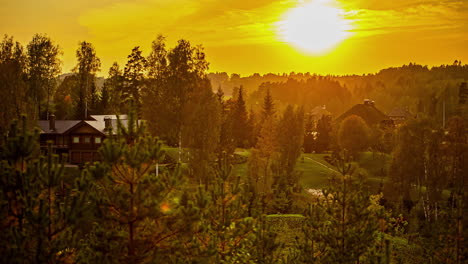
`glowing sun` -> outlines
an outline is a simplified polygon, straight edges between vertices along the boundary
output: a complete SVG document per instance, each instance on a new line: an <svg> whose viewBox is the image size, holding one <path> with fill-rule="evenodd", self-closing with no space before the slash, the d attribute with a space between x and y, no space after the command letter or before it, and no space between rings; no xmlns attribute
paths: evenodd
<svg viewBox="0 0 468 264"><path fill-rule="evenodd" d="M345 11L333 5L333 0L313 0L308 1L288 10L284 15L282 20L277 23L277 28L280 38L284 41L307 53L314 54L320 54L325 53L350 36L349 30L352 29L349 21L344 18Z"/></svg>

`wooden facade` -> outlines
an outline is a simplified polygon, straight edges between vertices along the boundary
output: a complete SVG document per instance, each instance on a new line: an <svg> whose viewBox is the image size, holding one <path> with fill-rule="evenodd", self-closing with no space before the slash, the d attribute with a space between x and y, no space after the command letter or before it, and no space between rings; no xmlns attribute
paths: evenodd
<svg viewBox="0 0 468 264"><path fill-rule="evenodd" d="M96 120L59 120L39 121L39 127L41 128L40 141L41 147L46 147L48 141L52 141L52 146L55 152L60 155L67 154L69 163L74 164L83 164L87 162L92 162L101 160L98 150L102 144L107 135L107 126L112 125L112 122L103 123L106 121L101 118Z"/></svg>

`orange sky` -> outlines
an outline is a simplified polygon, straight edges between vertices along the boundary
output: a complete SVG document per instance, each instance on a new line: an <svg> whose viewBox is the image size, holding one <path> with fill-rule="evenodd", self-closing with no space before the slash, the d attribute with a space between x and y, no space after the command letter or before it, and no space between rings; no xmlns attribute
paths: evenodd
<svg viewBox="0 0 468 264"><path fill-rule="evenodd" d="M311 0L328 2L343 11L342 16L351 26L348 38L325 53L311 55L284 41L278 34L278 23L283 20L287 11L311 1L291 0L78 0L73 1L53 0L0 0L0 34L9 34L26 46L34 33L46 33L61 46L63 53L63 72L69 72L76 62L75 53L79 41L86 40L93 44L102 62L101 75L106 76L110 65L116 60L122 67L133 46L141 46L144 53L148 55L151 42L159 33L167 36L169 48L173 46L176 40L182 38L188 39L192 44L202 44L205 48L211 71L235 72L244 75L256 73L310 72L324 74L353 74L372 73L389 66L398 66L412 62L428 65L450 64L456 59L468 62L468 0L462 0Z"/></svg>

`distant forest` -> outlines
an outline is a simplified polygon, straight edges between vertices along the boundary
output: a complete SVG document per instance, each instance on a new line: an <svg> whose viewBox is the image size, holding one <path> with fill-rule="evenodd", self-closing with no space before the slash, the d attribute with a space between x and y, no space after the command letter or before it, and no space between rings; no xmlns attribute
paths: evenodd
<svg viewBox="0 0 468 264"><path fill-rule="evenodd" d="M353 105L361 102L365 99L373 100L378 108L387 113L396 107L406 108L413 113L424 113L442 118L443 105L445 102L447 115L454 115L457 111L456 107L460 93L460 86L468 80L468 65L456 60L452 64L430 67L412 63L398 67L384 69L375 74L335 76L331 75L323 76L310 73L268 74L255 74L241 78L238 74L216 73L210 73L208 76L214 88L221 87L226 95L235 95L238 88L242 85L248 95L247 106L258 107L268 88L279 104L285 106L289 104L304 105L306 111L320 105L326 105L327 109L336 117L343 113Z"/></svg>
<svg viewBox="0 0 468 264"><path fill-rule="evenodd" d="M252 75L247 77L224 73L209 73L209 64L202 46L195 46L183 39L168 48L164 36L157 36L145 56L138 45L130 51L124 66L114 62L105 78L96 76L102 71L99 56L91 43L83 41L78 44L74 72L62 74L60 47L46 35L36 34L26 46L5 35L0 45L0 263L202 263L327 264L466 263L468 256L467 239L468 127L468 65L459 62L430 68L413 63L363 76L322 76L306 73ZM102 130L89 126L90 115L116 115L125 114L125 123L115 116L116 126L104 116ZM96 159L80 159L72 164L73 146L82 147L80 156L93 155ZM61 133L55 128L55 122L79 124ZM403 114L385 115L397 108ZM99 134L91 142L92 132Z"/></svg>

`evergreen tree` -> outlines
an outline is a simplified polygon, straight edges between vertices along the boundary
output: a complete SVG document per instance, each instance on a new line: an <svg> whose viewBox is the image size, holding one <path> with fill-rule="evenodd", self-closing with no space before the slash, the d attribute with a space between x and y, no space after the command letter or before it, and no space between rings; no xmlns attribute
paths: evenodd
<svg viewBox="0 0 468 264"><path fill-rule="evenodd" d="M92 197L97 209L97 221L92 231L86 238L78 257L80 263L96 263L106 260L112 263L119 262L141 263L160 258L165 255L176 235L184 231L189 223L185 218L180 217L178 202L180 194L177 189L182 180L182 172L180 167L176 168L172 174L163 170L159 173L154 167L163 160L162 143L146 133L144 123L138 121L134 104L129 114L126 127L119 119L116 135L105 140L100 151L103 161L97 164L90 170L96 182L96 195ZM102 247L102 241L96 240L97 236L106 241L113 241L108 245Z"/></svg>
<svg viewBox="0 0 468 264"><path fill-rule="evenodd" d="M356 166L349 164L350 158L347 152L342 152L334 156L332 163L335 165L341 175L333 175L330 179L330 183L328 187L322 190L323 196L319 197L318 202L309 208L306 215L307 217L304 228L305 240L302 249L305 254L302 257L305 264L314 261L322 263L359 263L361 259L375 243L374 233L378 230L378 217L381 209L373 209L369 193L364 186L363 176L356 171Z"/></svg>
<svg viewBox="0 0 468 264"><path fill-rule="evenodd" d="M108 76L104 84L100 99L101 103L101 110L103 114L119 114L123 113L124 106L125 102L124 89L124 77L122 71L121 71L117 62L114 62L112 66L109 69Z"/></svg>
<svg viewBox="0 0 468 264"><path fill-rule="evenodd" d="M0 253L3 259L11 263L68 263L73 260L74 254L73 248L76 247L80 232L80 226L88 208L87 199L89 182L80 176L74 183L67 180L64 173L64 161L59 161L59 157L53 153L52 144L48 143L47 153L36 158L38 146L38 135L37 131L33 133L27 131L25 118L24 117L20 128L14 123L2 151L1 174L2 185L1 198L2 214L6 216L1 222L3 228L0 239Z"/></svg>
<svg viewBox="0 0 468 264"><path fill-rule="evenodd" d="M206 185L206 192L203 196L208 196L208 206L199 205L200 208L204 208L201 213L202 217L202 226L205 227L203 231L197 235L200 247L200 254L207 256L207 260L202 263L253 263L254 259L250 253L255 237L255 220L247 216L245 208L246 204L246 190L241 181L240 176L236 176L231 173L232 169L227 156L223 155L218 161L214 169L215 175L211 184Z"/></svg>
<svg viewBox="0 0 468 264"><path fill-rule="evenodd" d="M267 89L264 99L262 107L262 121L268 118L269 117L274 117L276 112L275 107L275 105L272 97L270 93L270 89Z"/></svg>
<svg viewBox="0 0 468 264"><path fill-rule="evenodd" d="M232 131L235 142L237 147L245 147L248 143L248 115L246 109L243 92L243 87L241 86L239 90L239 93L236 100L232 114Z"/></svg>
<svg viewBox="0 0 468 264"><path fill-rule="evenodd" d="M131 54L127 56L128 61L124 69L124 79L125 79L123 96L126 98L133 97L139 112L141 105L141 92L145 79L145 71L147 62L145 58L141 54L142 52L139 48L139 46L133 48Z"/></svg>
<svg viewBox="0 0 468 264"><path fill-rule="evenodd" d="M247 138L249 143L248 146L255 146L257 141L257 139L259 132L259 128L258 123L257 116L252 107L249 112L247 126L247 131L248 133Z"/></svg>

